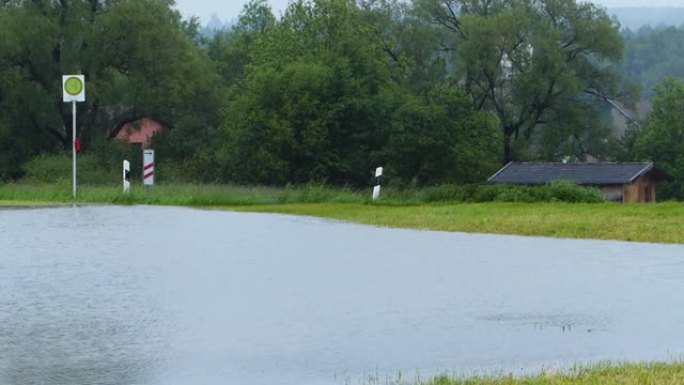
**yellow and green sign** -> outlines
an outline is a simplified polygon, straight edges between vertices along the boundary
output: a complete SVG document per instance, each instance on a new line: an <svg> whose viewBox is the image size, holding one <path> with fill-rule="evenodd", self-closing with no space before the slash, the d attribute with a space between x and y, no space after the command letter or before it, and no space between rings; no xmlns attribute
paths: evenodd
<svg viewBox="0 0 684 385"><path fill-rule="evenodd" d="M85 81L83 75L63 75L63 102L85 102Z"/></svg>
<svg viewBox="0 0 684 385"><path fill-rule="evenodd" d="M66 93L72 96L76 96L80 94L83 90L83 82L77 77L71 77L66 80L64 88Z"/></svg>

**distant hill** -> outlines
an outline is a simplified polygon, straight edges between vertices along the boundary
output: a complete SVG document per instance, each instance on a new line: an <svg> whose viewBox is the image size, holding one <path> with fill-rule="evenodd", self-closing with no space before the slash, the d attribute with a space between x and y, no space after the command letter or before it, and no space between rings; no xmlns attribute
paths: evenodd
<svg viewBox="0 0 684 385"><path fill-rule="evenodd" d="M662 26L680 26L684 25L684 6L682 7L620 7L608 8L608 14L616 17L619 21L622 27L635 31L645 26L657 27Z"/></svg>

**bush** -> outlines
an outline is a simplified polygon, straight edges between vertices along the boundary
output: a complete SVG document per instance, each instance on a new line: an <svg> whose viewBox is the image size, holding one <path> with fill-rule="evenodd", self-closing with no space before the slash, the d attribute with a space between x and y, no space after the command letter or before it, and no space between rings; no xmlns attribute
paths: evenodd
<svg viewBox="0 0 684 385"><path fill-rule="evenodd" d="M72 178L72 160L71 156L59 155L40 155L27 163L24 167L26 173L23 181L28 183L47 184L57 184L70 182ZM119 183L121 178L121 170L103 166L99 159L95 156L91 155L83 155L79 154L77 161L77 175L79 184L112 184Z"/></svg>
<svg viewBox="0 0 684 385"><path fill-rule="evenodd" d="M384 203L397 204L442 203L452 203L467 202L471 203L486 202L577 202L591 203L604 201L600 192L596 189L579 186L571 182L563 181L541 186L491 185L445 185L414 189L400 190L390 189L384 190L383 197Z"/></svg>
<svg viewBox="0 0 684 385"><path fill-rule="evenodd" d="M363 202L363 196L347 188L336 188L318 184L308 184L300 187L295 187L291 185L287 185L282 191L278 198L278 203L322 203L326 202L337 203L358 203Z"/></svg>
<svg viewBox="0 0 684 385"><path fill-rule="evenodd" d="M483 186L482 187L473 201L480 202L496 201L501 202L578 202L592 203L603 202L604 200L601 194L597 189L584 187L578 185L571 182L562 181L540 186L491 185Z"/></svg>
<svg viewBox="0 0 684 385"><path fill-rule="evenodd" d="M418 197L419 201L427 203L438 202L461 202L466 201L470 193L464 186L452 185L443 185L439 186L428 187L421 190Z"/></svg>
<svg viewBox="0 0 684 385"><path fill-rule="evenodd" d="M581 202L596 203L605 201L599 189L583 187L571 182L565 181L551 183L542 189L549 194L549 200L552 201L575 202Z"/></svg>

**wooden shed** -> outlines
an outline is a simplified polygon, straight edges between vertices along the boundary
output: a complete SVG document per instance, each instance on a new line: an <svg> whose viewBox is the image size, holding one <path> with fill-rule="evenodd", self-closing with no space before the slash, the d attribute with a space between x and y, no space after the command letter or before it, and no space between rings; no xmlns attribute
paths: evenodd
<svg viewBox="0 0 684 385"><path fill-rule="evenodd" d="M534 185L542 185L558 181L569 181L583 186L594 187L600 190L606 200L630 203L656 202L656 184L671 179L665 172L654 167L653 163L521 163L511 162L488 179L488 183L503 184Z"/></svg>

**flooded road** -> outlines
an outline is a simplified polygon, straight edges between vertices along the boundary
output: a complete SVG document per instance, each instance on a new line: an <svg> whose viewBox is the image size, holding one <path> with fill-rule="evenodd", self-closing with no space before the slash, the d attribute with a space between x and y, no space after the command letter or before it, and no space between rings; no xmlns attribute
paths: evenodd
<svg viewBox="0 0 684 385"><path fill-rule="evenodd" d="M308 218L150 207L82 207L0 211L0 384L35 385L339 384L386 383L400 372L405 379L442 373L518 373L606 360L668 360L682 358L684 344L684 246L680 246L459 234L385 229Z"/></svg>

